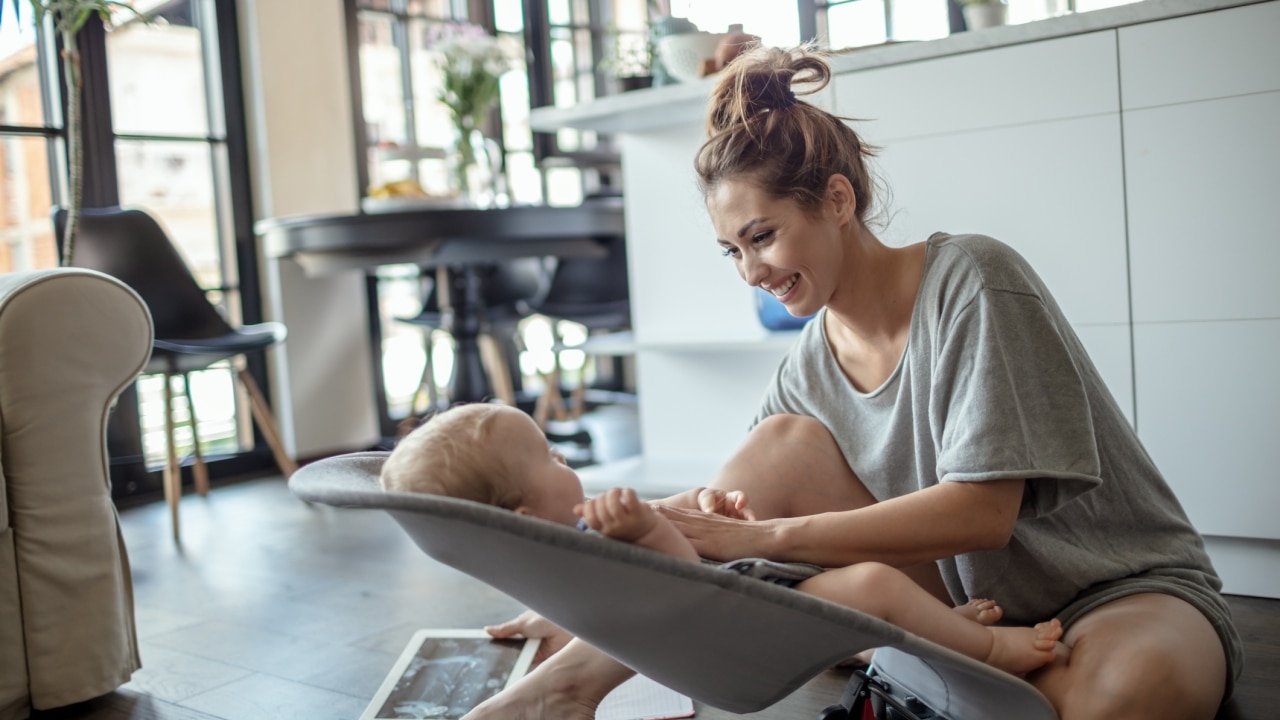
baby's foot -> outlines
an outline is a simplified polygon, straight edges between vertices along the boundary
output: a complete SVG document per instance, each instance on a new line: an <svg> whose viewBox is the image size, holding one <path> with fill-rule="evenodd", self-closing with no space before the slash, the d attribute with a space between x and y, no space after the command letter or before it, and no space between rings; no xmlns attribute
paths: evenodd
<svg viewBox="0 0 1280 720"><path fill-rule="evenodd" d="M1046 665L1055 658L1055 651L1063 634L1063 630L1060 621L1055 618L1049 621L1037 624L1034 628L1020 627L992 627L988 630L994 635L991 650L986 660L988 664L1015 675L1021 675Z"/></svg>
<svg viewBox="0 0 1280 720"><path fill-rule="evenodd" d="M991 626L998 622L1003 616L1003 609L993 600L981 598L976 598L953 609L964 617L985 626Z"/></svg>

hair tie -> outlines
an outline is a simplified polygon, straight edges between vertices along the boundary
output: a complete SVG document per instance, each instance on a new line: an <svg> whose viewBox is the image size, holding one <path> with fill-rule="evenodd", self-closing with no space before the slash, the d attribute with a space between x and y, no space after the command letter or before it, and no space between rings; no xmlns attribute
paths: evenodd
<svg viewBox="0 0 1280 720"><path fill-rule="evenodd" d="M777 106L776 109L781 109L789 107L800 101L798 99L793 91L789 91L786 95L782 97Z"/></svg>

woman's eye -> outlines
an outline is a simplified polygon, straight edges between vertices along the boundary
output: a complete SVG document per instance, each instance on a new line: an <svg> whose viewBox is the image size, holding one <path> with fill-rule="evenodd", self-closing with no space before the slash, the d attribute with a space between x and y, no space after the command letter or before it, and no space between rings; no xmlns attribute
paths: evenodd
<svg viewBox="0 0 1280 720"><path fill-rule="evenodd" d="M721 247L721 254L726 257L735 257L737 254L737 248L731 247Z"/></svg>
<svg viewBox="0 0 1280 720"><path fill-rule="evenodd" d="M774 232L773 230L769 230L758 234L752 237L752 241L755 243L762 243L768 240L773 236Z"/></svg>

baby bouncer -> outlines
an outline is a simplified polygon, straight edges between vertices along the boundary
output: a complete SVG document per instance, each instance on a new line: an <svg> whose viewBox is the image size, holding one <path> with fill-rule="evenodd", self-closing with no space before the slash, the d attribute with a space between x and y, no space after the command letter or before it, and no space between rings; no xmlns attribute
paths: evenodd
<svg viewBox="0 0 1280 720"><path fill-rule="evenodd" d="M705 704L733 713L755 712L769 707L836 663L866 649L878 647L871 670L855 672L839 702L821 712L820 720L988 720L994 718L1058 720L1048 700L1025 681L914 635L874 617L786 588L474 502L428 495L383 492L377 478L388 453L372 452L340 456L308 464L289 479L290 490L306 501L341 507L379 509L391 515L427 555L497 588L644 676Z"/></svg>

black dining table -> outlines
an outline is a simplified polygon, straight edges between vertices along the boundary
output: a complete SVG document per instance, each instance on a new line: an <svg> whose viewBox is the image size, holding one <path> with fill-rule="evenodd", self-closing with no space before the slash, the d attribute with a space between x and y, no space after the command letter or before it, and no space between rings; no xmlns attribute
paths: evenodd
<svg viewBox="0 0 1280 720"><path fill-rule="evenodd" d="M424 268L447 268L450 283L451 311L448 329L455 341L454 373L449 385L451 402L484 401L493 393L482 364L478 341L483 310L483 269L502 260L530 257L604 257L608 241L625 234L621 197L590 199L574 207L522 206L499 208L415 207L411 205L395 211L279 217L261 220L255 226L267 258L291 258L309 275L316 276L358 269L368 273L370 293L370 323L379 409L385 432L389 423L385 395L381 387L381 331L377 308L375 269L383 265L412 263Z"/></svg>

